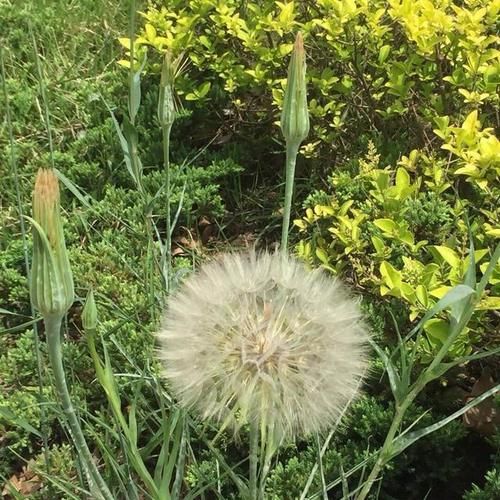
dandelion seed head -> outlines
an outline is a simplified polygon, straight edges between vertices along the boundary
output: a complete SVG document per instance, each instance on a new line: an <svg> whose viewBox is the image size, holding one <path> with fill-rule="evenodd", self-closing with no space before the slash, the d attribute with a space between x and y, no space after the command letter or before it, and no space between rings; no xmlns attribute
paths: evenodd
<svg viewBox="0 0 500 500"><path fill-rule="evenodd" d="M333 280L319 270L309 271L295 259L278 254L251 252L247 254L229 254L202 266L198 272L187 280L178 292L170 298L163 327L159 333L160 355L165 367L165 375L183 405L195 409L202 417L214 420L237 429L242 424L253 421L273 431L276 435L292 437L327 428L340 414L349 400L354 397L367 364L367 331L363 323L357 302L349 297L338 280Z"/></svg>

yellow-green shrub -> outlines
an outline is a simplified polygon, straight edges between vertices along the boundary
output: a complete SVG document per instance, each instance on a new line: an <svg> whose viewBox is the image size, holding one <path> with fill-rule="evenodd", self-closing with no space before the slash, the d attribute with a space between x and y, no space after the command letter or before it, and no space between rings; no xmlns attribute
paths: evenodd
<svg viewBox="0 0 500 500"><path fill-rule="evenodd" d="M475 199L460 198L452 187L460 188L460 179L456 180L457 171L451 168L446 170L442 159L414 150L397 165L380 168L372 144L365 158L359 161L358 173L348 177L341 171L334 171L330 179L331 189L323 198L328 204L314 204L306 208L303 218L294 221L302 237L296 249L299 256L314 266L321 266L335 274L340 273L376 296L393 296L407 303L410 320L418 319L454 286L462 282L469 262L469 231L465 222L467 213L472 214L470 230L476 248L474 258L481 271L486 267L494 241L500 235L500 210L495 201L500 192L489 173L497 167L495 161L485 163L486 168L477 177L466 179L479 185ZM478 336L492 320L487 311L500 309L500 266L490 281L490 294L477 304L477 314L469 337L461 339L452 352L457 355L467 354L471 347L471 337ZM446 337L445 322L433 320L425 326L431 343L438 347ZM481 139L476 136L460 146L463 157L469 157ZM450 150L448 141L442 149ZM356 186L355 197L351 187Z"/></svg>
<svg viewBox="0 0 500 500"><path fill-rule="evenodd" d="M474 182L488 194L492 194L492 184L497 183L497 189L500 175L500 142L493 133L493 128L481 129L481 124L478 118L477 109L469 114L460 127L449 126L449 117L445 116L436 120L440 129L434 131L444 142L442 149L450 151L453 155L451 165L454 175L465 175L468 182Z"/></svg>
<svg viewBox="0 0 500 500"><path fill-rule="evenodd" d="M265 117L278 119L283 93L286 57L292 49L293 34L299 29L303 32L309 58L308 66L310 111L313 130L303 150L310 156L329 155L331 146L341 151L349 150L349 143L367 131L384 130L384 135L399 142L403 136L412 143L423 143L430 132L434 118L455 115L465 118L472 110L481 110L485 127L497 125L495 111L499 104L500 60L498 29L499 0L438 1L420 0L319 0L315 2L272 1L160 0L151 2L143 14L144 23L135 41L137 59L141 62L145 50L150 49L148 71L158 71L161 53L168 48L175 53L184 52L191 63L189 74L178 82L179 91L185 100L224 106L226 116ZM130 40L122 37L121 44L129 50ZM129 64L125 56L121 64ZM489 149L485 141L480 147Z"/></svg>

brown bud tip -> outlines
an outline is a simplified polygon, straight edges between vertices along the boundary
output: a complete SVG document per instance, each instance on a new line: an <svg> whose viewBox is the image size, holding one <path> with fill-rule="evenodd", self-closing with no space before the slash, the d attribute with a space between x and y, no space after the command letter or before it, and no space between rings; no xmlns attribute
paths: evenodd
<svg viewBox="0 0 500 500"><path fill-rule="evenodd" d="M40 168L38 171L37 176L35 182L35 190L44 195L53 196L54 194L59 192L58 187L58 181L57 177L52 169Z"/></svg>
<svg viewBox="0 0 500 500"><path fill-rule="evenodd" d="M57 225L59 209L60 195L59 190L58 179L53 170L51 169L40 168L37 174L33 194L33 215L35 220L44 228L51 243L55 245L55 240L60 237L60 231Z"/></svg>
<svg viewBox="0 0 500 500"><path fill-rule="evenodd" d="M295 42L294 45L294 51L298 54L302 54L304 51L303 38L301 32L298 32L296 36Z"/></svg>
<svg viewBox="0 0 500 500"><path fill-rule="evenodd" d="M59 201L59 191L58 180L53 170L49 169L41 168L38 171L35 182L34 193L34 201L37 206L34 206L34 209L40 208L42 202L45 206L50 205L56 205Z"/></svg>

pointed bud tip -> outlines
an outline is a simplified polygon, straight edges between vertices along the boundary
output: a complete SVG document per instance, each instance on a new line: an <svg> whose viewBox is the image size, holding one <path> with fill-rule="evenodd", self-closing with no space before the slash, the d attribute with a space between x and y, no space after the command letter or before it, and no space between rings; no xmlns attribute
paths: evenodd
<svg viewBox="0 0 500 500"><path fill-rule="evenodd" d="M95 330L97 325L97 310L94 297L93 290L89 289L85 303L82 313L82 325L85 331L90 331Z"/></svg>
<svg viewBox="0 0 500 500"><path fill-rule="evenodd" d="M36 176L33 194L33 217L42 227L46 233L50 242L55 245L57 240L61 237L62 229L57 227L60 225L59 209L60 199L60 195L58 179L53 169L44 168L40 168Z"/></svg>
<svg viewBox="0 0 500 500"><path fill-rule="evenodd" d="M164 56L162 64L161 76L161 80L160 84L164 86L168 84L173 84L174 76L174 71L171 52L168 50L166 50Z"/></svg>
<svg viewBox="0 0 500 500"><path fill-rule="evenodd" d="M304 52L303 38L301 32L298 32L296 36L296 37L294 45L294 51L300 54Z"/></svg>
<svg viewBox="0 0 500 500"><path fill-rule="evenodd" d="M40 168L38 171L35 182L34 191L34 196L47 202L55 201L53 202L59 201L59 190L58 179L53 170L52 169Z"/></svg>

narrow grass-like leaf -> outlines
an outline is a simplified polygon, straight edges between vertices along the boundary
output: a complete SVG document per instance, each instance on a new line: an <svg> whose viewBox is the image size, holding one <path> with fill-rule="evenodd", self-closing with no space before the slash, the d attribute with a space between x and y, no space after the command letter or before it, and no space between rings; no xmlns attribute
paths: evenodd
<svg viewBox="0 0 500 500"><path fill-rule="evenodd" d="M128 411L129 415L128 416L128 436L133 447L137 447L138 433L136 413L136 406L137 408L136 400L137 392L132 402L130 403Z"/></svg>
<svg viewBox="0 0 500 500"><path fill-rule="evenodd" d="M392 452L392 458L399 454L414 443L423 437L443 427L453 420L459 417L469 410L496 393L500 391L500 384L497 385L477 397L457 411L436 423L419 430L400 436L393 441Z"/></svg>
<svg viewBox="0 0 500 500"><path fill-rule="evenodd" d="M104 354L105 358L103 363L99 357L96 350L93 335L87 332L87 341L99 381L105 392L109 402L115 419L120 426L124 435L127 455L134 469L145 485L148 493L154 499L159 500L165 498L169 498L161 495L154 481L146 467L134 440L134 435L130 430L129 426L121 410L121 399L118 392L116 380L112 368L108 352L105 343L103 343Z"/></svg>
<svg viewBox="0 0 500 500"><path fill-rule="evenodd" d="M145 52L142 63L137 71L132 71L129 84L129 113L131 122L134 123L140 106L141 100L141 74L145 66L147 60L147 56ZM131 61L131 68L133 68L133 61Z"/></svg>
<svg viewBox="0 0 500 500"><path fill-rule="evenodd" d="M34 319L15 326L5 329L1 329L0 331L0 335L5 334L14 333L20 331L25 331L28 327L32 326L35 327L36 325L41 319L39 316Z"/></svg>
<svg viewBox="0 0 500 500"><path fill-rule="evenodd" d="M420 415L403 431L399 434L398 438L407 434L427 415L430 413L430 410L426 410Z"/></svg>
<svg viewBox="0 0 500 500"><path fill-rule="evenodd" d="M101 455L105 461L104 468L110 476L114 475L117 479L118 485L115 491L119 488L126 493L124 497L136 500L140 497L132 492L137 492L136 479L135 481L130 471L129 462L127 457L127 453L122 454L126 464L117 463L116 449L109 444L110 440L119 442L122 449L126 449L123 434L119 431L119 427L115 425L115 421L111 420L111 425L101 418L83 409L81 410L85 412L87 420L93 422L96 426L88 425L87 432L91 435L93 440L101 451ZM105 430L104 441L101 430ZM99 432L95 431L99 427ZM145 492L141 487L141 492Z"/></svg>
<svg viewBox="0 0 500 500"><path fill-rule="evenodd" d="M46 481L52 485L58 490L64 494L64 499L71 500L80 500L83 498L91 498L91 493L84 489L76 485L72 482L58 479L51 474L47 474L44 470L36 469L36 473L41 475ZM78 496L73 493L73 489L79 492ZM22 498L26 499L25 495Z"/></svg>
<svg viewBox="0 0 500 500"><path fill-rule="evenodd" d="M25 317L25 315L24 315L10 311L1 307L0 308L0 314L10 315L22 317Z"/></svg>
<svg viewBox="0 0 500 500"><path fill-rule="evenodd" d="M370 339L370 343L377 353L383 362L388 375L389 380L391 389L394 397L397 404L399 404L405 393L404 389L402 386L401 379L398 373L397 367L393 363L389 356L385 352L383 349L378 346L376 342Z"/></svg>
<svg viewBox="0 0 500 500"><path fill-rule="evenodd" d="M132 179L137 183L135 176L134 171L132 167L131 154L127 140L124 135L118 122L113 111L103 97L101 97L112 119L120 144L124 158L125 163L128 171Z"/></svg>
<svg viewBox="0 0 500 500"><path fill-rule="evenodd" d="M468 286L472 289L476 290L476 276L474 248L473 239L471 234L469 234L470 242L469 258L469 262L464 279L464 285ZM450 315L453 320L457 323L459 322L461 316L467 308L469 297L465 297L464 299L453 303L450 307Z"/></svg>
<svg viewBox="0 0 500 500"><path fill-rule="evenodd" d="M81 204L87 208L92 208L91 203L88 201L92 199L89 195L83 195L79 188L61 172L55 168L54 171L59 180L63 183L72 194L79 200Z"/></svg>
<svg viewBox="0 0 500 500"><path fill-rule="evenodd" d="M340 464L340 476L342 487L342 498L345 499L351 498L350 497L349 487L348 483L347 478L345 475L344 470L342 464ZM328 500L328 496L325 485L323 485L323 500Z"/></svg>
<svg viewBox="0 0 500 500"><path fill-rule="evenodd" d="M39 438L43 437L42 433L36 429L24 418L20 416L15 414L8 408L0 406L0 417L7 421L12 426L21 428L31 434L33 434Z"/></svg>
<svg viewBox="0 0 500 500"><path fill-rule="evenodd" d="M174 500L180 498L181 491L184 474L185 463L186 453L186 444L188 440L189 436L185 418L183 415L182 420L182 432L176 467L175 466L176 473L172 490L172 496Z"/></svg>
<svg viewBox="0 0 500 500"><path fill-rule="evenodd" d="M304 500L305 499L314 479L314 477L319 466L318 461L316 461L309 475L306 483L300 497L300 500ZM322 458L334 434L334 430L331 430L326 439L320 451L319 457Z"/></svg>
<svg viewBox="0 0 500 500"><path fill-rule="evenodd" d="M482 295L499 259L500 259L500 242L496 247L492 257L477 287L477 292L479 298Z"/></svg>
<svg viewBox="0 0 500 500"><path fill-rule="evenodd" d="M426 383L435 380L443 375L452 368L459 365L464 363L481 359L495 355L500 353L500 348L497 348L490 351L487 351L468 356L465 356L451 362L445 363L441 363L436 366L431 370L427 371L426 379Z"/></svg>
<svg viewBox="0 0 500 500"><path fill-rule="evenodd" d="M453 362L448 364L450 369L454 366L468 362L477 360L492 356L500 353L500 347L494 349L477 353L459 358Z"/></svg>
<svg viewBox="0 0 500 500"><path fill-rule="evenodd" d="M371 455L360 462L353 467L348 471L343 473L343 477L340 477L326 485L326 490L329 491L333 488L341 484L344 479L349 478L353 474L360 470L360 469L364 468L368 461L372 459L372 455ZM315 493L311 497L306 497L310 500L314 500L323 496L323 487L322 490Z"/></svg>
<svg viewBox="0 0 500 500"><path fill-rule="evenodd" d="M135 126L126 115L125 117L124 115L122 127L124 136L127 143L127 147L130 163L130 168L132 173L132 177L138 189L142 194L142 165L138 155L138 134Z"/></svg>
<svg viewBox="0 0 500 500"><path fill-rule="evenodd" d="M220 487L218 486L216 490L212 487L217 483L219 483L228 476L227 471L224 471L214 479L186 493L186 496L181 500L194 500L205 499L204 492L210 488L212 488L209 494L214 494L222 500L226 500L222 496L220 492ZM243 465L247 460L246 458L235 464L234 463L234 468L236 469ZM193 455L192 459L195 464L196 462L195 458ZM219 468L217 465L217 471Z"/></svg>
<svg viewBox="0 0 500 500"><path fill-rule="evenodd" d="M405 394L410 386L411 368L411 357L410 360L407 359L408 355L405 342L404 342L400 332L398 323L394 314L390 310L391 317L393 321L394 328L397 334L398 342L398 347L395 351L399 351L400 357L400 373L399 377L400 383L399 389L400 395Z"/></svg>
<svg viewBox="0 0 500 500"><path fill-rule="evenodd" d="M176 412L174 412L174 417L171 429L173 429L169 436L165 436L164 445L167 449L168 460L165 462L165 466L163 470L162 477L159 487L161 492L162 491L168 490L172 480L176 465L182 437L183 427L180 416L180 409ZM170 449L168 445L171 440L172 446Z"/></svg>
<svg viewBox="0 0 500 500"><path fill-rule="evenodd" d="M248 498L248 488L245 483L234 471L231 467L226 461L223 456L212 444L209 440L205 440L206 443L210 450L218 460L224 470L228 475L238 489L241 498Z"/></svg>
<svg viewBox="0 0 500 500"><path fill-rule="evenodd" d="M326 438L320 451L320 456L322 459L326 452L335 432L347 409L350 405L352 401L352 398L344 407L341 413L338 417L333 427ZM305 486L302 492L299 500L305 500L313 481L319 466L318 462L316 461L309 475ZM358 383L358 387L361 383L361 379Z"/></svg>
<svg viewBox="0 0 500 500"><path fill-rule="evenodd" d="M428 311L427 311L423 317L405 338L405 341L410 338L422 328L426 321L454 304L470 297L476 293L475 289L463 284L459 284L454 287L443 297Z"/></svg>
<svg viewBox="0 0 500 500"><path fill-rule="evenodd" d="M183 188L180 195L179 200L178 206L171 225L171 236L172 236L178 221L183 205L185 193L187 185L187 178L184 182Z"/></svg>

